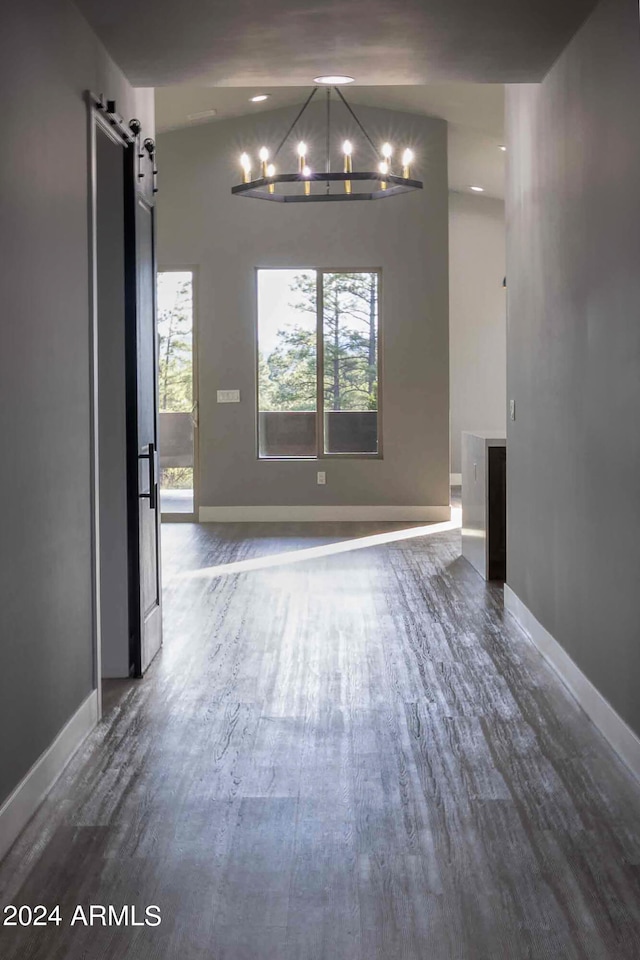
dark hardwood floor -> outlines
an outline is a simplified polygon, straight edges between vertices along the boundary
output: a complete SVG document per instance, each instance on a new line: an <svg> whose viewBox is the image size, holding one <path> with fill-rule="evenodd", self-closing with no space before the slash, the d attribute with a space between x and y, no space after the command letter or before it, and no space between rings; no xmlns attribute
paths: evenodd
<svg viewBox="0 0 640 960"><path fill-rule="evenodd" d="M504 611L500 585L486 585L460 557L458 532L429 534L280 565L274 556L394 529L367 524L179 525L164 527L166 646L143 682L112 683L105 692L106 720L92 735L0 868L0 903L60 905L65 924L54 929L0 929L1 960L430 960L636 960L640 955L640 788ZM93 903L161 907L161 927L89 928L67 925L75 905Z"/></svg>

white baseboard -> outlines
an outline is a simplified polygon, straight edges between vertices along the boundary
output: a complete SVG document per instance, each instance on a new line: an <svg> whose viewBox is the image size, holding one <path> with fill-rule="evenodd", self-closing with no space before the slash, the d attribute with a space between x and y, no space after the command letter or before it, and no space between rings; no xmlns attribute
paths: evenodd
<svg viewBox="0 0 640 960"><path fill-rule="evenodd" d="M97 691L94 690L60 731L55 739L39 758L0 808L0 860L3 857L38 808L61 774L74 754L97 724L98 716L98 704Z"/></svg>
<svg viewBox="0 0 640 960"><path fill-rule="evenodd" d="M584 711L636 777L640 780L640 740L637 736L575 663L558 642L543 626L509 586L504 584L504 605L575 698Z"/></svg>
<svg viewBox="0 0 640 960"><path fill-rule="evenodd" d="M280 522L284 521L303 522L338 521L413 521L442 522L450 520L451 511L449 506L392 506L340 505L336 506L324 505L301 506L237 506L199 507L199 522Z"/></svg>
<svg viewBox="0 0 640 960"><path fill-rule="evenodd" d="M462 473L450 473L450 486L460 486L462 483Z"/></svg>

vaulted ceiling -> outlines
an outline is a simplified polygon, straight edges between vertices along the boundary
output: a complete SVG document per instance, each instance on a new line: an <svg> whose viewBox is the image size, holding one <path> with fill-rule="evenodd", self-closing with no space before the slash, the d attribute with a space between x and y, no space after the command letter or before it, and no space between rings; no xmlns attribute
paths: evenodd
<svg viewBox="0 0 640 960"><path fill-rule="evenodd" d="M482 185L486 197L502 198L504 194L504 177L505 155L499 147L503 142L504 87L499 84L444 83L435 85L351 86L344 91L355 108L360 104L442 118L448 122L448 164L450 189L469 193L471 185ZM245 88L202 87L183 84L156 89L156 128L159 133L246 115L255 116L274 109L285 107L291 109L291 120L308 94L310 87L281 87L265 86ZM260 103L251 102L251 96L266 93L269 99Z"/></svg>
<svg viewBox="0 0 640 960"><path fill-rule="evenodd" d="M423 84L447 81L490 82L524 82L540 80L593 6L595 0L271 0L262 4L251 0L75 0L132 83L143 86L159 86L188 82L206 86L306 85L318 74L346 73L355 77L360 84Z"/></svg>

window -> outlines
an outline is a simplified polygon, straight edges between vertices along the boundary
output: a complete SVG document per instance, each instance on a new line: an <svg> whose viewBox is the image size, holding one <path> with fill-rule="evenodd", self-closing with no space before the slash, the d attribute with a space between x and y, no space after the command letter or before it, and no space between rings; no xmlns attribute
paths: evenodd
<svg viewBox="0 0 640 960"><path fill-rule="evenodd" d="M194 278L192 270L168 270L157 273L157 316L159 367L160 497L162 516L173 514L193 514L195 510L194 485L194 414L195 410L193 349L194 299Z"/></svg>
<svg viewBox="0 0 640 960"><path fill-rule="evenodd" d="M276 269L259 269L258 274L258 449L260 458L310 458L330 456L380 456L379 427L379 310L380 272Z"/></svg>

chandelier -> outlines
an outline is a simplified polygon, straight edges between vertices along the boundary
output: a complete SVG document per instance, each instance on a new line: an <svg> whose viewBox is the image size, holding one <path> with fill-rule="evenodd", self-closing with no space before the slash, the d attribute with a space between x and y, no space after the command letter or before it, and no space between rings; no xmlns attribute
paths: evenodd
<svg viewBox="0 0 640 960"><path fill-rule="evenodd" d="M297 145L297 172L279 172L275 162L284 146L288 142L301 118L320 88L315 86L272 155L265 145L259 151L258 177L253 178L252 158L245 151L239 160L243 173L243 182L233 186L231 192L235 195L281 202L311 202L365 200L378 200L423 188L423 182L411 178L411 168L414 158L413 152L408 148L402 153L400 174L395 174L393 165L394 149L388 141L378 149L338 86L327 86L326 91L324 171L312 169L307 144L301 140ZM374 169L359 171L353 169L354 146L349 139L342 143L343 171L331 171L331 91L336 93L372 149L375 158ZM342 189L332 190L332 184L342 184ZM373 185L363 190L361 184Z"/></svg>

